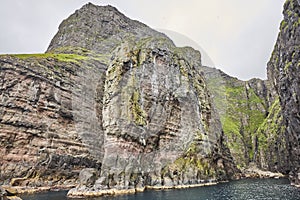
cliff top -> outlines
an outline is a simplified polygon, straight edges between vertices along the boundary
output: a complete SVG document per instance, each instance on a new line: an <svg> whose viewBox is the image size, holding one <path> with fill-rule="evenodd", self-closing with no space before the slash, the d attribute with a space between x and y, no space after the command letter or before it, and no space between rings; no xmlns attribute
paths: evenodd
<svg viewBox="0 0 300 200"><path fill-rule="evenodd" d="M70 47L83 50L85 49L100 53L110 52L115 47L123 41L129 38L134 40L149 37L158 37L167 38L165 35L154 30L142 23L135 20L132 20L120 12L114 7L109 5L107 6L99 6L89 3L77 10L60 24L59 29L57 33L52 40L46 52L72 53L74 52L69 52Z"/></svg>

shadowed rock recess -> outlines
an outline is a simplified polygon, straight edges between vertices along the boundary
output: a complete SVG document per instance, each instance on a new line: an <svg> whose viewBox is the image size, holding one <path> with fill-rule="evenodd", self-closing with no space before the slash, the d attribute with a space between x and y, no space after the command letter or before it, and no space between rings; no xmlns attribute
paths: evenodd
<svg viewBox="0 0 300 200"><path fill-rule="evenodd" d="M299 84L297 73L299 66L299 5L296 0L285 3L284 19L275 48L268 66L268 80L253 79L245 82L231 77L216 69L202 66L200 53L189 47L179 48L166 36L137 21L129 19L112 6L96 6L90 3L84 6L62 22L46 53L36 54L0 55L0 146L0 184L20 186L19 192L28 187L58 188L75 187L69 191L69 196L94 196L142 191L146 188L166 188L189 187L237 178L252 162L261 169L289 174L295 183L299 185Z"/></svg>

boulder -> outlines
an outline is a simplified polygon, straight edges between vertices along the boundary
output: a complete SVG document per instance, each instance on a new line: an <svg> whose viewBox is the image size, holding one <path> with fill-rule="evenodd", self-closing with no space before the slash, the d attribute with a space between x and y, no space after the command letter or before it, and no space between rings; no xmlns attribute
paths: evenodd
<svg viewBox="0 0 300 200"><path fill-rule="evenodd" d="M17 189L14 188L6 185L2 185L4 186L0 186L0 200L23 200L19 197L15 195L18 193Z"/></svg>
<svg viewBox="0 0 300 200"><path fill-rule="evenodd" d="M94 185L97 178L97 170L94 168L85 168L80 171L79 176L80 186L85 186L90 187Z"/></svg>

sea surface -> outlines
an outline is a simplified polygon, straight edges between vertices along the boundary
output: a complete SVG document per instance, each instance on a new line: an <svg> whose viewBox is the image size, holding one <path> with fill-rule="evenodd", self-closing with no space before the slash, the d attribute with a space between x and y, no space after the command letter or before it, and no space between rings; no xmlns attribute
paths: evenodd
<svg viewBox="0 0 300 200"><path fill-rule="evenodd" d="M195 188L183 189L164 190L158 191L149 190L142 193L133 194L129 195L113 196L101 197L90 199L88 200L300 200L300 188L292 187L287 179L243 179L245 180L232 181L225 183L221 183L217 185L200 187ZM62 191L58 192L54 192L40 193L39 194L20 196L24 200L66 200L67 191Z"/></svg>

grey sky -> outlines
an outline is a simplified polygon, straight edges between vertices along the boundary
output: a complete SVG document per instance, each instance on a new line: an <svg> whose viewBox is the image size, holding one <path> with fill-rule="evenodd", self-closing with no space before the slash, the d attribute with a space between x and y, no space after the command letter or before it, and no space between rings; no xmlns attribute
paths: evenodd
<svg viewBox="0 0 300 200"><path fill-rule="evenodd" d="M140 21L148 25L153 28L165 29L180 33L195 42L204 49L212 60L216 67L221 69L230 75L238 77L244 80L255 77L266 78L266 64L270 56L277 37L280 22L282 18L282 9L284 0L195 0L128 0L124 1L118 0L90 0L90 2L99 5L112 5L129 17ZM49 44L51 39L57 31L60 22L89 1L88 0L1 0L0 5L0 54L13 53L29 53L44 52Z"/></svg>

